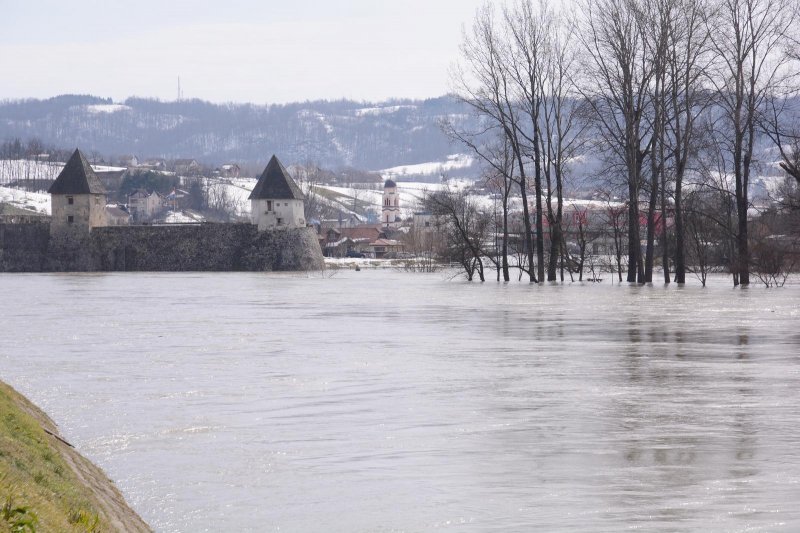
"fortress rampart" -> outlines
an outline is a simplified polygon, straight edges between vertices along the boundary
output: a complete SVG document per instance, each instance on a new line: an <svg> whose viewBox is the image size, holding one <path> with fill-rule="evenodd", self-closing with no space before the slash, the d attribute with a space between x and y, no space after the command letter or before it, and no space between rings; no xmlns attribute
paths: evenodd
<svg viewBox="0 0 800 533"><path fill-rule="evenodd" d="M261 231L253 224L219 224L99 227L89 232L64 230L51 235L49 223L32 223L28 224L0 224L0 272L82 272L105 271L301 271L322 269L323 259L313 228L287 228Z"/></svg>

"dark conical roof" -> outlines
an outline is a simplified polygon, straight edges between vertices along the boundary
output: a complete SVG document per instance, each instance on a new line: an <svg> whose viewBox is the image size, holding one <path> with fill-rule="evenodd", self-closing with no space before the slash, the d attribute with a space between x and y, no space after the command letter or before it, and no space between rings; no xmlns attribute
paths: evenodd
<svg viewBox="0 0 800 533"><path fill-rule="evenodd" d="M304 200L304 195L300 189L280 162L275 155L273 155L259 179L248 199L291 199Z"/></svg>
<svg viewBox="0 0 800 533"><path fill-rule="evenodd" d="M397 186L396 182L391 179L388 179L385 181L384 188L388 188L397 187Z"/></svg>
<svg viewBox="0 0 800 533"><path fill-rule="evenodd" d="M86 159L77 148L47 192L51 194L105 194L106 190Z"/></svg>

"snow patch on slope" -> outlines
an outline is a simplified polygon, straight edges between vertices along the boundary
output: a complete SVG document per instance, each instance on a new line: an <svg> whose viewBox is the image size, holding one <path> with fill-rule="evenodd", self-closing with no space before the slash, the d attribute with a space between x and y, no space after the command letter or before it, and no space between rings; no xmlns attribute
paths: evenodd
<svg viewBox="0 0 800 533"><path fill-rule="evenodd" d="M385 179L392 179L408 175L412 176L419 175L434 175L453 170L467 168L473 165L475 161L472 156L465 154L453 154L448 156L446 161L432 162L408 165L403 165L384 169L379 171Z"/></svg>
<svg viewBox="0 0 800 533"><path fill-rule="evenodd" d="M35 211L49 215L51 211L50 195L45 193L36 193L14 188L0 187L0 202L4 203L8 203L17 207Z"/></svg>
<svg viewBox="0 0 800 533"><path fill-rule="evenodd" d="M355 116L381 115L394 113L399 111L403 109L415 109L418 107L415 105L394 105L396 106L373 107L357 109L355 111Z"/></svg>
<svg viewBox="0 0 800 533"><path fill-rule="evenodd" d="M94 105L87 105L85 109L90 113L95 114L101 114L99 113L109 114L118 112L123 111L128 111L132 109L132 108L126 105L118 104L96 104Z"/></svg>

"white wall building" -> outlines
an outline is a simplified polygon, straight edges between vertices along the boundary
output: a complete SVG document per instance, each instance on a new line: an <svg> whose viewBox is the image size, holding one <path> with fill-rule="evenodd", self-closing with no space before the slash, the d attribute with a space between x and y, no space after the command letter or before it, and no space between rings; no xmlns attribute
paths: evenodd
<svg viewBox="0 0 800 533"><path fill-rule="evenodd" d="M258 226L259 231L276 228L290 228L305 227L306 223L304 211L304 197L303 193L277 158L273 155L250 195L252 223Z"/></svg>

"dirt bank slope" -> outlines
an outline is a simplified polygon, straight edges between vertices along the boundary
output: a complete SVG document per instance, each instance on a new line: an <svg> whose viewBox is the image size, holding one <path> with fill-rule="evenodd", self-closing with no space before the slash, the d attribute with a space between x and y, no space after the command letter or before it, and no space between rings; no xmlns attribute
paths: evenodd
<svg viewBox="0 0 800 533"><path fill-rule="evenodd" d="M38 531L92 532L107 531L146 532L152 531L126 503L122 495L103 471L79 454L58 435L57 427L47 415L10 387L0 381L0 528L29 523Z"/></svg>

